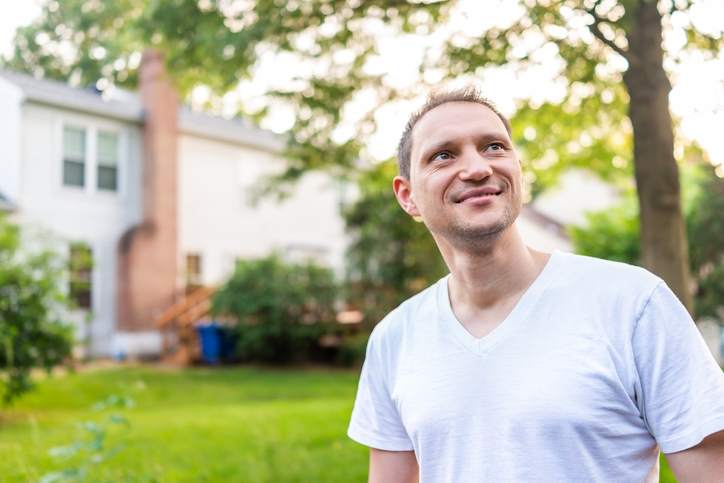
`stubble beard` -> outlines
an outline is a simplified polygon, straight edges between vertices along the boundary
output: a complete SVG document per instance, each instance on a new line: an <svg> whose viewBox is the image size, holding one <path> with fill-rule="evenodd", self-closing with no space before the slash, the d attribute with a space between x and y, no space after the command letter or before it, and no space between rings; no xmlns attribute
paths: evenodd
<svg viewBox="0 0 724 483"><path fill-rule="evenodd" d="M474 251L480 253L485 253L490 252L500 238L513 223L517 217L519 210L514 210L513 206L506 206L501 216L492 223L484 225L479 225L469 224L457 218L453 220L450 224L440 231L440 235L447 240L454 246L465 251Z"/></svg>

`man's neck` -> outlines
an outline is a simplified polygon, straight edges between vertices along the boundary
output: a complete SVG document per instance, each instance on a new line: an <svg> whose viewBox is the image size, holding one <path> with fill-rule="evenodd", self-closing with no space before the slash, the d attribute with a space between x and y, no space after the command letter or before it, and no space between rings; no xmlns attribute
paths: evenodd
<svg viewBox="0 0 724 483"><path fill-rule="evenodd" d="M470 249L455 247L449 244L439 243L442 254L451 272L450 285L450 298L454 309L466 308L466 311L483 311L518 300L540 273L548 260L548 254L532 250L525 246L517 230L513 224L485 250Z"/></svg>

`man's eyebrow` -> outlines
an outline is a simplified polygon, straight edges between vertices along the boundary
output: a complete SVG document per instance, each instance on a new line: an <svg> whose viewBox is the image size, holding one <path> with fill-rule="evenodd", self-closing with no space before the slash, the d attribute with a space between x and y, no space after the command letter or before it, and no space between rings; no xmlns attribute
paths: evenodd
<svg viewBox="0 0 724 483"><path fill-rule="evenodd" d="M443 139L445 140L438 141L426 146L422 146L421 155L424 160L439 150L449 149L458 143L456 139ZM507 136L503 132L499 132L488 132L474 136L476 144L482 144L489 141L500 141L509 146L511 143Z"/></svg>
<svg viewBox="0 0 724 483"><path fill-rule="evenodd" d="M428 146L424 146L421 152L422 157L426 158L439 150L449 149L451 147L456 143L452 140L445 140L436 142Z"/></svg>

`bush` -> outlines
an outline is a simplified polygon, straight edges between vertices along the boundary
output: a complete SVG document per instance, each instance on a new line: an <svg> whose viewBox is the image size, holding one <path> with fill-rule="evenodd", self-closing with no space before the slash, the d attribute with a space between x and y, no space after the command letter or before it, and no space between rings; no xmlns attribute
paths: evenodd
<svg viewBox="0 0 724 483"><path fill-rule="evenodd" d="M709 168L693 172L695 177L689 203L685 212L692 273L697 284L695 295L696 312L701 317L714 317L724 321L724 179L718 177L713 169Z"/></svg>
<svg viewBox="0 0 724 483"><path fill-rule="evenodd" d="M64 267L60 260L50 252L20 254L20 229L0 215L0 394L3 404L8 404L31 388L29 375L32 368L41 367L49 371L69 356L72 348L71 328L60 320L59 315L67 300L58 284Z"/></svg>
<svg viewBox="0 0 724 483"><path fill-rule="evenodd" d="M577 253L600 258L632 264L640 264L640 246L638 208L635 198L627 196L621 204L600 212L587 213L587 225L582 227L570 226L568 231Z"/></svg>
<svg viewBox="0 0 724 483"><path fill-rule="evenodd" d="M366 331L361 333L349 336L343 338L336 354L336 363L343 366L352 366L359 365L364 361L368 339L370 334Z"/></svg>
<svg viewBox="0 0 724 483"><path fill-rule="evenodd" d="M299 362L309 360L318 347L318 340L335 319L336 312L334 308L338 293L338 288L331 270L311 264L285 264L276 254L262 259L242 261L237 264L234 274L216 294L212 302L212 313L216 315L231 315L239 321L234 330L238 338L236 344L236 354L241 361L252 361L274 363Z"/></svg>

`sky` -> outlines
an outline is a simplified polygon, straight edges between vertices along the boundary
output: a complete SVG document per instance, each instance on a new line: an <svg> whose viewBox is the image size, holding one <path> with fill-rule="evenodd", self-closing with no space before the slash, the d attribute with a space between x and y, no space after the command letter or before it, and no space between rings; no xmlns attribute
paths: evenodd
<svg viewBox="0 0 724 483"><path fill-rule="evenodd" d="M697 141L705 150L720 176L724 176L724 54L720 54L716 60L706 61L697 55L689 58L673 72L673 89L670 96L671 113L681 121L680 132L683 137ZM477 81L505 114L513 114L516 102L524 99L553 100L561 94L561 86L556 84L557 66L544 62L537 71L522 77L512 70L500 69L486 73ZM421 41L428 46L435 45L447 32L439 32L439 36L409 36L402 38L382 29L379 34L379 49L386 54L379 57L373 67L385 72L395 85L403 88L415 82L415 71L420 59ZM390 157L409 114L422 98L382 108L375 115L380 127L370 140L368 150L371 157L382 160ZM497 5L495 22L506 23L506 16L514 17L517 12L502 0L477 1L473 0L460 0L458 9L453 15L450 28L471 34L487 29L493 24L492 16L482 14L483 7L489 11L491 3ZM287 73L293 58L282 63L278 57L271 57L262 60L254 80L242 82L227 98L229 105L239 100L252 107L268 86L284 81L285 75L280 75L279 66L283 65ZM15 29L31 22L40 12L40 0L0 0L3 12L0 16L0 55L7 56L12 53L12 41ZM721 31L724 20L724 0L699 0L692 12L692 20L697 28L705 32ZM291 112L282 106L276 106L262 126L278 132L287 130L293 120ZM351 123L355 118L355 105L350 106L349 124L340 126L336 133L342 139L352 134ZM667 39L667 51L677 51L685 40L682 36L670 35ZM202 101L210 94L202 86L192 93L192 100ZM361 106L369 102L364 93L355 101Z"/></svg>
<svg viewBox="0 0 724 483"><path fill-rule="evenodd" d="M12 41L16 27L28 24L40 13L39 1L35 0L20 0L16 1L8 0L0 0L0 8L3 12L0 16L0 54L4 57L12 53L13 46Z"/></svg>

